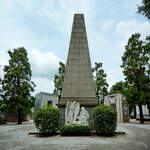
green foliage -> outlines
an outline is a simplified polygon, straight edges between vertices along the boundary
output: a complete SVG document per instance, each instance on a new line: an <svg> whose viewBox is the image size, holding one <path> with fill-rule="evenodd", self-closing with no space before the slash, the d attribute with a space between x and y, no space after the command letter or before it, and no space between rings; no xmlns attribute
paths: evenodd
<svg viewBox="0 0 150 150"><path fill-rule="evenodd" d="M93 112L94 124L96 131L98 135L109 136L113 136L115 133L116 128L117 124L117 114L116 109L112 106L105 106L101 105L96 107L95 107Z"/></svg>
<svg viewBox="0 0 150 150"><path fill-rule="evenodd" d="M104 101L104 96L107 95L108 91L108 84L106 80L106 76L107 76L104 72L104 70L102 68L102 63L99 63L95 62L95 66L92 70L94 74L94 78L96 83L96 95L99 101L99 102L103 103Z"/></svg>
<svg viewBox="0 0 150 150"><path fill-rule="evenodd" d="M126 85L126 82L120 81L121 82L116 82L110 89L109 94L115 94L120 93L124 95L126 99L126 102L124 103L127 103L129 107L130 112L134 111L136 104L137 103L133 102L134 96L137 94L135 92L137 91L131 87Z"/></svg>
<svg viewBox="0 0 150 150"><path fill-rule="evenodd" d="M147 74L146 74L148 79L147 82L146 86L147 85L146 87L145 85L145 90L144 90L146 94L146 104L148 105L149 113L150 116L150 36L147 36L146 39L145 43L145 47L144 47L147 53L148 58L149 56L149 61L147 69Z"/></svg>
<svg viewBox="0 0 150 150"><path fill-rule="evenodd" d="M59 111L59 109L51 106L52 105L43 105L45 106L41 107L35 115L34 120L35 125L37 129L39 129L40 132L45 133L53 134L56 133L56 132L58 128L59 116L60 116Z"/></svg>
<svg viewBox="0 0 150 150"><path fill-rule="evenodd" d="M140 13L150 20L150 0L142 0L142 5L140 6L138 6L138 13Z"/></svg>
<svg viewBox="0 0 150 150"><path fill-rule="evenodd" d="M32 95L31 100L30 106L32 109L35 105L35 99L37 99L33 96Z"/></svg>
<svg viewBox="0 0 150 150"><path fill-rule="evenodd" d="M119 93L123 93L124 91L125 89L126 91L126 87L125 82L121 81L117 82L111 87L109 94Z"/></svg>
<svg viewBox="0 0 150 150"><path fill-rule="evenodd" d="M58 95L59 89L61 93L62 87L62 86L64 79L65 69L66 67L64 63L60 62L59 61L59 65L60 65L58 69L58 74L55 74L54 79L54 84L55 88L53 92L55 95Z"/></svg>
<svg viewBox="0 0 150 150"><path fill-rule="evenodd" d="M5 112L7 111L7 105L3 103L1 104L0 105L0 111Z"/></svg>
<svg viewBox="0 0 150 150"><path fill-rule="evenodd" d="M13 50L15 51L8 51L9 57L10 57L8 65L4 66L4 80L3 78L1 82L2 82L3 98L3 103L7 105L7 109L8 111L17 112L19 113L18 118L18 124L21 124L22 121L20 117L22 112L26 113L30 112L33 98L30 93L34 91L35 84L31 80L32 73L31 70L29 61L27 57L27 51L22 46L21 48L15 49Z"/></svg>
<svg viewBox="0 0 150 150"><path fill-rule="evenodd" d="M4 100L4 93L2 87L2 80L0 76L0 106L2 103L3 98Z"/></svg>
<svg viewBox="0 0 150 150"><path fill-rule="evenodd" d="M123 72L125 76L125 79L128 89L126 92L127 102L130 104L136 104L140 107L145 104L149 96L150 84L150 72L149 74L150 68L150 63L149 65L150 57L150 53L149 49L150 47L150 43L148 38L146 38L146 42L144 42L141 40L140 39L140 34L138 33L131 35L131 38L129 38L128 43L125 47L126 51L125 51L123 56L122 57L122 63L121 67L124 69ZM143 114L141 110L140 112L141 124L143 121Z"/></svg>
<svg viewBox="0 0 150 150"><path fill-rule="evenodd" d="M75 125L65 125L61 127L60 130L62 136L85 136L90 135L90 127L89 126Z"/></svg>

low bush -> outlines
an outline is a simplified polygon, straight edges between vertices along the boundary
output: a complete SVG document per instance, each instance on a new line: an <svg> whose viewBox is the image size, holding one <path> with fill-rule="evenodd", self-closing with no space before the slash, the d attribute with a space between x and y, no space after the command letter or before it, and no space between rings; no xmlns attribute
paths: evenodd
<svg viewBox="0 0 150 150"><path fill-rule="evenodd" d="M96 106L98 107L94 108L93 115L94 120L94 124L96 131L96 132L98 135L107 136L113 136L115 133L116 128L117 124L117 114L116 109L112 106L107 106L99 105L101 106Z"/></svg>
<svg viewBox="0 0 150 150"><path fill-rule="evenodd" d="M39 109L35 115L34 120L35 125L37 129L39 129L40 132L48 134L52 134L56 133L57 129L58 129L59 115L59 109L51 106L52 105L45 105Z"/></svg>
<svg viewBox="0 0 150 150"><path fill-rule="evenodd" d="M61 127L60 130L62 136L86 136L90 135L90 127L89 126L77 125L65 125Z"/></svg>

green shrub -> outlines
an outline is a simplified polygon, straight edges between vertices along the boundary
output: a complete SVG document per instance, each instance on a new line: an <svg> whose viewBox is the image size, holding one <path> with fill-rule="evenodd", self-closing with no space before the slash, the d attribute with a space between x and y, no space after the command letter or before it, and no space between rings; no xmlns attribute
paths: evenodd
<svg viewBox="0 0 150 150"><path fill-rule="evenodd" d="M90 127L89 126L77 125L65 125L61 127L60 130L62 136L85 136L90 135Z"/></svg>
<svg viewBox="0 0 150 150"><path fill-rule="evenodd" d="M59 109L51 106L52 105L45 105L39 109L35 115L34 120L35 125L37 129L39 129L40 132L45 133L52 134L56 133L57 129L58 129L59 115Z"/></svg>
<svg viewBox="0 0 150 150"><path fill-rule="evenodd" d="M7 111L7 105L5 104L0 104L0 111L5 112Z"/></svg>
<svg viewBox="0 0 150 150"><path fill-rule="evenodd" d="M112 106L107 106L99 105L101 106L97 106L96 109L95 107L93 112L94 124L95 128L98 135L109 136L113 136L115 133L116 128L117 124L117 114L116 109Z"/></svg>

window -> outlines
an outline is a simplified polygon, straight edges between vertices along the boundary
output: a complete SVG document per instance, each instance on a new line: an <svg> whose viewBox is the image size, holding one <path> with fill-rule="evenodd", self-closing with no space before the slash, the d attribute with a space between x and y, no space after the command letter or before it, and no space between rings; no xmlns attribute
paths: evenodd
<svg viewBox="0 0 150 150"><path fill-rule="evenodd" d="M52 101L48 101L47 103L48 105L52 105Z"/></svg>

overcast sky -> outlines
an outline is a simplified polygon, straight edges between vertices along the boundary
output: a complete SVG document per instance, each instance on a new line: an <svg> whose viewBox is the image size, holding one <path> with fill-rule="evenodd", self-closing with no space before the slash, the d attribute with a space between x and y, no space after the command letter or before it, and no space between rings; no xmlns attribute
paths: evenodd
<svg viewBox="0 0 150 150"><path fill-rule="evenodd" d="M2 66L0 69L0 76L3 76L3 66L7 64L9 58L7 52L9 50L13 50L13 48L22 47L22 46L27 49L33 75L32 78L36 85L37 86L34 94L41 92L52 92L54 88L54 82L53 84L54 75L57 71L59 61L66 63L73 18L74 13L84 13L91 60L92 65L96 62L102 62L104 70L107 74L107 80L110 86L119 81L124 79L120 66L121 64L121 57L124 51L124 47L127 43L128 38L134 33L139 32L144 37L150 33L150 24L144 17L137 13L137 4L139 4L140 0L0 0L0 65Z"/></svg>

